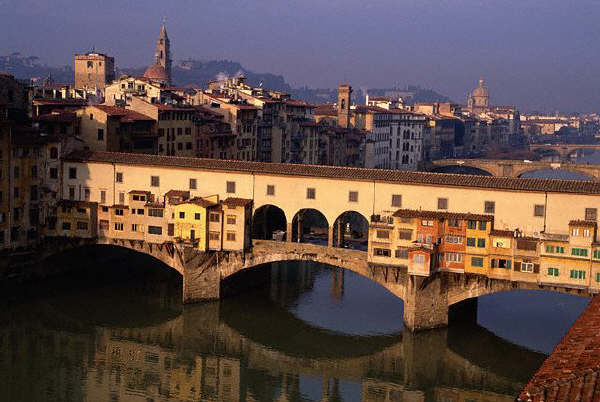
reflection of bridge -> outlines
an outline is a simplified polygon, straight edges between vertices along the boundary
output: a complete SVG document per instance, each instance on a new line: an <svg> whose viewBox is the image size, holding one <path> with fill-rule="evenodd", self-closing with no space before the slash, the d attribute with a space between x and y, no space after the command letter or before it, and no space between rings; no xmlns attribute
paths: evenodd
<svg viewBox="0 0 600 402"><path fill-rule="evenodd" d="M532 151L548 151L559 155L563 160L567 158L574 153L580 150L592 149L593 150L600 150L600 144L530 144L528 148Z"/></svg>
<svg viewBox="0 0 600 402"><path fill-rule="evenodd" d="M350 270L379 284L404 302L404 322L406 327L412 330L419 330L447 326L450 307L463 301L488 294L515 289L542 289L587 296L587 291L580 288L571 288L563 284L544 285L533 282L513 281L506 279L500 279L469 273L437 272L428 277L409 275L405 266L379 266L368 264L367 253L362 251L300 243L259 240L254 240L252 249L246 252L199 252L194 249L170 243L160 245L134 240L109 239L103 238L101 243L123 247L153 256L178 271L183 277L183 301L189 303L199 301L220 299L224 283L253 268L276 262L289 261L310 261ZM257 285L261 283L251 283L252 279L245 277L239 280L246 286ZM79 244L73 239L66 239L69 246ZM58 249L55 243L53 250Z"/></svg>
<svg viewBox="0 0 600 402"><path fill-rule="evenodd" d="M471 168L484 174L488 174L493 176L512 177L521 177L523 174L540 170L556 170L567 171L582 175L595 180L600 180L600 165L588 164L562 163L558 163L539 161L509 160L477 159L444 159L434 161L432 170L438 172L447 167Z"/></svg>

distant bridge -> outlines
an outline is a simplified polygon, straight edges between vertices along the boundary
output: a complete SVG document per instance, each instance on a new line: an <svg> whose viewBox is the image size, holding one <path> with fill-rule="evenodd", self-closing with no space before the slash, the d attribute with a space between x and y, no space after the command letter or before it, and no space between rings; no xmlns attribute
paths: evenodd
<svg viewBox="0 0 600 402"><path fill-rule="evenodd" d="M590 164L560 163L540 161L516 160L478 159L441 159L432 162L433 166L431 170L437 173L447 167L466 167L479 170L492 176L507 177L515 178L520 177L526 173L542 170L559 170L573 172L587 177L595 181L600 181L600 165Z"/></svg>
<svg viewBox="0 0 600 402"><path fill-rule="evenodd" d="M530 151L551 151L554 153L559 155L563 160L567 158L574 153L580 150L591 149L600 151L600 144L530 144L529 147Z"/></svg>

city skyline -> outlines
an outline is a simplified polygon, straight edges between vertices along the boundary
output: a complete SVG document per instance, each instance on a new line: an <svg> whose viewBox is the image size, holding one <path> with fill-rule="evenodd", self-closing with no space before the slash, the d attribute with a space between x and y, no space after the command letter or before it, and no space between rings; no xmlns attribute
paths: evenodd
<svg viewBox="0 0 600 402"><path fill-rule="evenodd" d="M144 39L155 34L165 16L173 44L173 59L226 59L238 61L250 70L280 74L293 86L334 87L345 80L357 88L366 88L417 85L434 89L462 104L479 77L485 77L493 103L515 105L523 110L560 110L566 112L595 112L600 101L600 82L594 79L592 66L599 63L591 41L598 29L593 20L594 11L600 6L586 1L573 8L555 1L502 4L467 0L439 3L407 1L399 4L381 0L367 4L335 1L326 4L310 1L283 7L270 1L257 4L245 1L222 4L210 1L200 5L186 0L175 7L154 1L141 18L130 18L141 11L136 4L108 1L101 5L61 0L50 5L34 0L16 2L8 0L0 13L7 23L0 29L12 40L0 45L0 52L7 54L14 51L38 56L50 65L72 64L72 54L94 48L114 56L119 67L148 66L153 44ZM23 25L29 26L27 34L20 31ZM37 37L48 38L40 42Z"/></svg>

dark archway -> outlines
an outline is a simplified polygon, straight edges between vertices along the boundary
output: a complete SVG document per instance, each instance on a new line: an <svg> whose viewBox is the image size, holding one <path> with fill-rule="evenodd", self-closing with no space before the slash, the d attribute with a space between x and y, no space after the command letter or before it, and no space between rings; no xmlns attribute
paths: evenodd
<svg viewBox="0 0 600 402"><path fill-rule="evenodd" d="M367 243L368 239L368 219L361 214L355 211L346 211L339 216L335 221L333 226L332 241L332 245L335 247L349 248L357 250L366 251L368 247Z"/></svg>
<svg viewBox="0 0 600 402"><path fill-rule="evenodd" d="M254 213L252 224L252 239L271 240L277 240L284 241L286 236L287 222L284 211L278 207L270 204L259 207Z"/></svg>
<svg viewBox="0 0 600 402"><path fill-rule="evenodd" d="M320 211L310 208L302 209L295 214L292 223L292 242L308 243L327 246L328 242L328 231L329 225L327 219Z"/></svg>
<svg viewBox="0 0 600 402"><path fill-rule="evenodd" d="M488 176L493 176L493 174L483 169L478 168L470 166L460 165L447 165L443 166L439 166L432 169L431 171L435 173L463 174L473 175Z"/></svg>

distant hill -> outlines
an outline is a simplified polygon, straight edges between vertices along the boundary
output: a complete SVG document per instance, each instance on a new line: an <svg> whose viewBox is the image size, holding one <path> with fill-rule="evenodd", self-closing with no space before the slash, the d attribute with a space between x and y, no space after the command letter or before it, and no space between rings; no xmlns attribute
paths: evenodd
<svg viewBox="0 0 600 402"><path fill-rule="evenodd" d="M337 88L316 89L307 87L293 88L286 82L283 76L269 73L257 73L243 67L240 63L228 60L215 60L205 61L189 59L178 62L174 67L172 72L174 85L185 86L193 85L207 88L208 82L219 77L234 76L242 74L246 76L250 84L257 86L262 83L263 87L273 90L291 93L292 97L315 104L336 102L337 96ZM6 56L0 56L0 70L9 72L19 79L42 79L50 75L55 82L64 83L72 83L74 78L73 66L54 67L39 63L40 59L35 56L24 56L19 53L13 53ZM370 96L385 96L395 98L402 96L406 103L423 102L449 102L449 98L430 89L424 89L417 86L409 86L403 89L394 88L372 89L367 90ZM117 74L143 75L146 66L136 68L122 68L118 70ZM364 104L365 100L363 89L355 88L352 101L356 104Z"/></svg>

